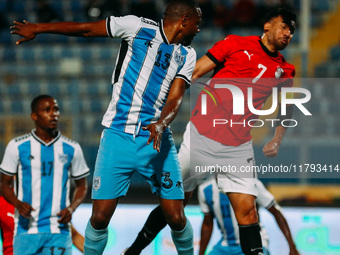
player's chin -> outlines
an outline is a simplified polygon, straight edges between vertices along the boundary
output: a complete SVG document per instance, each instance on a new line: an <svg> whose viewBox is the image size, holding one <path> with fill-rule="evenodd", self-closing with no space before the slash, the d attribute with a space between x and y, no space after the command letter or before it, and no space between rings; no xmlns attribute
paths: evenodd
<svg viewBox="0 0 340 255"><path fill-rule="evenodd" d="M282 43L278 46L278 50L283 50L288 46L288 42L286 43Z"/></svg>
<svg viewBox="0 0 340 255"><path fill-rule="evenodd" d="M193 40L193 36L192 38L189 38L183 41L182 44L182 45L187 46L189 46Z"/></svg>
<svg viewBox="0 0 340 255"><path fill-rule="evenodd" d="M58 122L53 122L49 124L49 129L54 130L55 128L56 130L58 126Z"/></svg>

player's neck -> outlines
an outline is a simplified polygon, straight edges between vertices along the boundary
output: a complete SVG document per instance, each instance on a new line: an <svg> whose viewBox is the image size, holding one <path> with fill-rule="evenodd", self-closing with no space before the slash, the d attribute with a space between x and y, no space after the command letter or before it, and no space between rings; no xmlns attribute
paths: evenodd
<svg viewBox="0 0 340 255"><path fill-rule="evenodd" d="M58 134L58 130L56 129L44 129L36 127L35 134L37 136L43 141L46 143L48 143L54 139Z"/></svg>
<svg viewBox="0 0 340 255"><path fill-rule="evenodd" d="M176 44L180 42L179 34L180 34L179 28L179 24L177 23L173 23L165 21L163 21L163 28L164 34L167 39L170 45L171 44Z"/></svg>
<svg viewBox="0 0 340 255"><path fill-rule="evenodd" d="M268 40L266 40L262 39L261 41L263 45L267 48L268 51L273 53L277 53L278 51L275 46L269 43Z"/></svg>
<svg viewBox="0 0 340 255"><path fill-rule="evenodd" d="M263 46L265 46L269 52L275 53L279 52L278 51L275 46L276 45L273 45L268 39L268 35L267 37L265 33L261 38L261 43L262 41Z"/></svg>

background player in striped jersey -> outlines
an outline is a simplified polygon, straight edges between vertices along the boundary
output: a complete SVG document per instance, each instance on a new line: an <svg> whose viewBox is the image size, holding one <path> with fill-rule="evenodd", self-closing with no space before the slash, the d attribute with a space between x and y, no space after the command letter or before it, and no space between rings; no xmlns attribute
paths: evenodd
<svg viewBox="0 0 340 255"><path fill-rule="evenodd" d="M240 123L245 123L250 119L258 119L246 106L243 115L233 115L233 97L228 89L213 90L214 82L225 84L233 84L246 95L249 87L253 87L253 104L256 109L260 109L267 98L271 95L273 87L292 86L295 69L293 65L289 64L279 52L287 47L293 35L295 28L296 15L289 10L278 8L268 13L264 27L264 32L262 36L250 36L244 37L231 35L218 42L209 50L207 54L198 60L194 71L193 78L199 78L211 71L214 70L212 82L200 93L213 95L218 102L215 107L215 101L207 95L207 115L201 115L201 96L199 97L184 135L184 139L179 152L179 159L181 164L185 194L185 205L189 200L193 191L204 178L193 174L190 170L190 166L235 166L238 170L242 167L251 167L254 163L254 156L250 132L251 126L237 124L232 126L226 124L213 127L214 119L225 119ZM246 176L242 173L238 175L224 174L218 174L218 185L222 192L227 193L233 207L239 225L240 241L243 252L247 255L259 255L263 253L258 223L258 217L255 205L255 200L257 193L255 176ZM141 250L149 244L166 224L161 209L158 207L152 211L134 243L123 254L130 255L140 254ZM276 157L286 129L278 124L275 129L275 134L272 140L264 146L263 153L268 157ZM292 105L286 112L292 114ZM247 99L245 95L243 105L247 105ZM292 117L287 115L287 120ZM278 119L284 118L280 115Z"/></svg>
<svg viewBox="0 0 340 255"><path fill-rule="evenodd" d="M14 22L12 33L23 36L16 44L34 39L38 33L53 33L73 36L96 37L94 36L123 38L112 79L113 87L112 99L102 122L105 127L103 132L95 167L92 192L93 204L93 211L85 233L85 254L102 254L107 242L107 227L118 203L118 199L127 193L133 171L138 171L151 185L153 192L157 194L166 219L172 230L172 236L179 254L193 254L193 237L191 224L184 215L183 202L184 194L182 184L182 178L174 142L168 127L170 123L175 117L181 104L186 87L190 84L196 61L196 52L189 46L194 36L198 33L202 14L196 2L191 0L173 0L168 5L165 10L163 19L158 23L151 20L134 16L115 17L111 16L102 21L85 23L67 22L34 24L27 22ZM147 145L153 141L153 147Z"/></svg>
<svg viewBox="0 0 340 255"><path fill-rule="evenodd" d="M76 142L65 137L57 130L60 113L57 101L49 95L42 95L35 98L31 104L31 117L35 124L35 129L30 133L14 139L10 141L6 148L3 160L0 167L2 193L6 200L15 206L14 255L37 254L71 254L71 247L72 243L70 231L70 223L73 213L87 195L87 184L86 177L89 173L80 145ZM72 201L70 201L70 178L75 179L75 187ZM17 197L13 191L13 179L16 175L17 191Z"/></svg>
<svg viewBox="0 0 340 255"><path fill-rule="evenodd" d="M222 235L220 240L213 248L209 255L221 255L225 254L236 255L243 255L243 253L240 245L238 225L231 205L228 196L220 192L215 179L213 178L206 181L198 187L198 196L200 207L204 215L201 230L201 235L199 255L204 255L212 234L213 228L213 222L215 218ZM289 255L299 255L294 242L287 222L280 207L276 202L273 196L264 186L260 180L256 180L256 186L259 192L256 201L257 205L264 207L272 214L285 237L288 243L290 252ZM261 224L261 235L264 253L265 254L269 254L268 248L269 240L267 233Z"/></svg>

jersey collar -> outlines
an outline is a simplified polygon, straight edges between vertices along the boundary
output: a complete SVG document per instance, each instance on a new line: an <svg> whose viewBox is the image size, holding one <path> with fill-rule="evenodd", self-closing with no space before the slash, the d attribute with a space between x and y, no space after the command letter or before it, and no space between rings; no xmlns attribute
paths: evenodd
<svg viewBox="0 0 340 255"><path fill-rule="evenodd" d="M160 29L160 32L164 42L169 45L170 45L170 44L164 32L164 28L163 19L161 19L160 22L160 27L159 25Z"/></svg>
<svg viewBox="0 0 340 255"><path fill-rule="evenodd" d="M61 136L61 132L59 130L56 137L48 143L46 143L35 134L36 129L32 129L34 130L31 130L31 133L33 137L34 138L39 142L45 146L49 146L55 143Z"/></svg>
<svg viewBox="0 0 340 255"><path fill-rule="evenodd" d="M278 57L278 53L277 52L273 52L269 51L265 45L263 44L261 40L259 40L259 42L262 48L265 52L265 53L271 57Z"/></svg>

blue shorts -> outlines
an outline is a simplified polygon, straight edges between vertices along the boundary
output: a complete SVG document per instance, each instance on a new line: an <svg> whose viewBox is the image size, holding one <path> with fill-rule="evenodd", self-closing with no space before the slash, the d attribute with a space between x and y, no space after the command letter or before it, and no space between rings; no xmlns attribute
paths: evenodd
<svg viewBox="0 0 340 255"><path fill-rule="evenodd" d="M14 242L13 247L14 255L72 255L72 239L70 235L59 234L45 233L38 233L36 234L21 234L14 237Z"/></svg>
<svg viewBox="0 0 340 255"><path fill-rule="evenodd" d="M211 252L209 252L209 255L226 255L224 254L233 255L244 255L240 245L232 245L228 246L222 245L223 239L221 239L213 248ZM264 247L263 246L264 255L269 255L269 254L268 250Z"/></svg>
<svg viewBox="0 0 340 255"><path fill-rule="evenodd" d="M92 199L112 199L125 196L128 190L132 176L135 171L142 175L147 180L151 186L152 192L165 199L184 199L184 195L181 172L175 145L169 130L164 130L159 153L153 147L153 143L147 144L149 136L138 136L134 137L133 135L106 128L103 132L96 161L92 189Z"/></svg>

